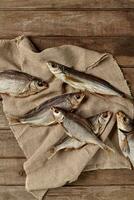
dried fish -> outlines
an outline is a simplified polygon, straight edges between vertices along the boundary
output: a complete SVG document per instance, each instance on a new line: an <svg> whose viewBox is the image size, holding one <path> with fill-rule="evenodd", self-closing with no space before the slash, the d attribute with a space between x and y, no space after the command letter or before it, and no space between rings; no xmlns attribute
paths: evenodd
<svg viewBox="0 0 134 200"><path fill-rule="evenodd" d="M32 95L41 91L48 88L48 83L47 83L43 80L37 77L35 77L23 72L12 70L8 70L0 72L0 93L3 94L7 94L11 96L18 97L24 97Z"/></svg>
<svg viewBox="0 0 134 200"><path fill-rule="evenodd" d="M120 111L116 113L117 121L118 132L119 144L121 150L125 157L129 157L130 155L130 149L129 142L128 140L130 135L133 134L132 132L134 129L134 121L128 116L124 113L121 111ZM134 144L134 141L133 142Z"/></svg>
<svg viewBox="0 0 134 200"><path fill-rule="evenodd" d="M84 126L83 121L82 123L80 119L79 121L79 117L76 115L75 114L67 113L61 109L53 107L52 109L53 113L54 116L56 121L62 125L65 130L66 133L69 137L74 138L86 144L90 144L89 143L98 145L98 146L104 150L113 151L111 148L106 145L98 138L97 137L94 133L90 127L88 127ZM75 117L73 116L75 115Z"/></svg>
<svg viewBox="0 0 134 200"><path fill-rule="evenodd" d="M98 115L90 118L90 122L92 122L88 124L89 126L89 130L91 127L93 131L97 136L98 134L98 136L102 134L105 129L105 128L107 125L112 115L112 112L108 111L101 113ZM58 151L62 150L77 149L78 149L84 146L85 144L85 142L82 142L74 138L71 138L67 136L67 137L58 144L53 148L51 149L52 155L48 158L51 159ZM83 125L87 124L88 122L84 119L83 123L84 123ZM73 116L75 116L74 114ZM81 121L81 118L80 119Z"/></svg>
<svg viewBox="0 0 134 200"><path fill-rule="evenodd" d="M58 145L51 149L51 153L52 153L49 157L48 159L51 159L55 154L61 150L77 149L78 149L85 145L85 142L82 142L74 138L73 138L68 137L64 139L61 144Z"/></svg>
<svg viewBox="0 0 134 200"><path fill-rule="evenodd" d="M94 133L98 136L100 136L104 131L112 116L112 112L108 111L104 112L103 112L99 114L96 116L92 117L89 119L92 124Z"/></svg>
<svg viewBox="0 0 134 200"><path fill-rule="evenodd" d="M38 126L40 125L45 126L51 125L55 123L55 119L50 108L53 106L61 107L66 110L71 111L77 108L79 108L78 107L82 101L85 95L81 92L77 92L73 93L69 93L58 96L57 96L46 101L39 106L25 114L25 115L21 117L16 121L18 121L23 124L30 124Z"/></svg>
<svg viewBox="0 0 134 200"><path fill-rule="evenodd" d="M132 97L126 94L118 89L114 86L108 82L102 79L91 74L87 74L83 72L81 72L63 65L52 61L49 61L47 64L51 72L58 78L62 80L67 83L73 87L78 89L81 90L86 90L92 93L96 93L106 95L111 95L120 96L125 98L129 98L131 99Z"/></svg>

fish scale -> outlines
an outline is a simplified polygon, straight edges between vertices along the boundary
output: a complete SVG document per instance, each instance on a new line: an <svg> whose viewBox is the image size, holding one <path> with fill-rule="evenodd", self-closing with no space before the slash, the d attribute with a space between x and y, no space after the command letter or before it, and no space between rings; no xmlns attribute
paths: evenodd
<svg viewBox="0 0 134 200"><path fill-rule="evenodd" d="M26 97L37 93L48 88L48 83L47 83L43 80L37 77L35 77L29 74L22 72L14 70L6 70L1 72L0 73L0 94L7 94L11 96L18 97Z"/></svg>
<svg viewBox="0 0 134 200"><path fill-rule="evenodd" d="M87 90L92 93L97 93L105 95L111 95L118 96L130 99L132 100L134 98L129 95L124 93L107 81L91 74L83 73L85 72L78 71L74 69L53 61L48 61L47 64L48 67L53 74L58 78L69 84L71 86L80 90Z"/></svg>
<svg viewBox="0 0 134 200"><path fill-rule="evenodd" d="M79 141L86 144L94 144L98 146L104 150L113 151L111 148L106 145L96 136L91 128L86 126L85 125L81 120L81 119L82 118L77 115L69 113L66 112L61 109L53 107L52 109L53 113L54 116L56 121L62 125L65 130L66 134L71 137L78 140Z"/></svg>
<svg viewBox="0 0 134 200"><path fill-rule="evenodd" d="M105 112L104 112L98 115L91 118L90 120L92 126L90 126L95 134L97 135L101 135L108 123L111 118L112 114L111 112L107 111ZM51 156L47 159L50 159L58 152L62 150L77 149L78 149L84 146L85 144L85 142L82 142L74 138L71 138L67 136L66 138L61 141L60 142L60 143L56 145L56 146L51 149L52 152ZM86 120L86 124L90 121L88 120L87 122ZM85 120L84 119L84 123L85 125ZM88 125L90 125L89 123Z"/></svg>
<svg viewBox="0 0 134 200"><path fill-rule="evenodd" d="M56 106L61 107L66 110L71 111L77 108L79 108L78 107L82 101L85 95L84 93L80 92L76 92L72 93L69 93L57 96L50 99L42 103L42 104L35 108L30 111L21 117L15 120L17 121L23 124L28 124L37 126L42 125L42 126L46 126L50 125L55 124L55 120L51 110L50 108L53 106ZM17 122L16 123L13 124L17 124Z"/></svg>

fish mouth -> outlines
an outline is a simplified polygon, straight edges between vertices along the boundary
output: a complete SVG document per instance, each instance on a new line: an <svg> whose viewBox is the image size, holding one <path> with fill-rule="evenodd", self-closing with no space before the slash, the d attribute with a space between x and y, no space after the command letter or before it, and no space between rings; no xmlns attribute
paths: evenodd
<svg viewBox="0 0 134 200"><path fill-rule="evenodd" d="M47 82L43 81L38 81L37 85L38 83L38 87L45 89L43 88L47 89L49 86L49 84Z"/></svg>
<svg viewBox="0 0 134 200"><path fill-rule="evenodd" d="M45 82L43 82L44 88L46 88L46 90L49 86L49 84Z"/></svg>
<svg viewBox="0 0 134 200"><path fill-rule="evenodd" d="M52 112L53 110L53 112L58 114L59 113L59 109L56 107L52 106L50 109Z"/></svg>
<svg viewBox="0 0 134 200"><path fill-rule="evenodd" d="M123 114L123 112L122 111L118 111L116 114L117 119L118 118L121 118Z"/></svg>
<svg viewBox="0 0 134 200"><path fill-rule="evenodd" d="M47 64L49 66L53 65L52 64L52 61L47 61L46 65Z"/></svg>
<svg viewBox="0 0 134 200"><path fill-rule="evenodd" d="M47 66L53 68L53 69L57 68L57 64L56 63L52 61L48 61L47 64Z"/></svg>
<svg viewBox="0 0 134 200"><path fill-rule="evenodd" d="M130 131L124 130L120 128L119 127L119 131L120 131L124 134L126 135L130 133Z"/></svg>
<svg viewBox="0 0 134 200"><path fill-rule="evenodd" d="M112 112L108 111L106 111L102 113L103 118L106 118L112 114Z"/></svg>

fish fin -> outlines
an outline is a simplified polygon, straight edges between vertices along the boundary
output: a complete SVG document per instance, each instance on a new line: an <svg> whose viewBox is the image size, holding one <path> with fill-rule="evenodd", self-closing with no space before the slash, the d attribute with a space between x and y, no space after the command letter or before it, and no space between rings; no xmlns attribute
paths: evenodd
<svg viewBox="0 0 134 200"><path fill-rule="evenodd" d="M111 95L107 95L94 92L90 92L86 90L87 92L88 93L93 94L93 95L98 97L104 100L105 101L107 101L106 96L110 96L111 98Z"/></svg>
<svg viewBox="0 0 134 200"><path fill-rule="evenodd" d="M48 160L52 159L57 152L55 148L56 147L52 147L49 151L50 155L48 158Z"/></svg>
<svg viewBox="0 0 134 200"><path fill-rule="evenodd" d="M66 75L65 79L68 80L79 83L83 83L81 81L73 77L68 76Z"/></svg>
<svg viewBox="0 0 134 200"><path fill-rule="evenodd" d="M29 124L28 123L29 126L34 128L35 127L41 127L39 125Z"/></svg>
<svg viewBox="0 0 134 200"><path fill-rule="evenodd" d="M70 149L74 149L72 148L66 148L62 150L66 151L65 152L69 151Z"/></svg>
<svg viewBox="0 0 134 200"><path fill-rule="evenodd" d="M130 149L128 143L127 138L125 138L122 143L121 148L122 151L128 154L130 153Z"/></svg>
<svg viewBox="0 0 134 200"><path fill-rule="evenodd" d="M46 125L40 124L36 124L24 123L27 124L31 127L41 127L52 126L58 123L54 121L55 122L51 122L51 123Z"/></svg>
<svg viewBox="0 0 134 200"><path fill-rule="evenodd" d="M49 83L55 80L56 78L57 80L57 77L53 75L53 76L49 78L47 82Z"/></svg>
<svg viewBox="0 0 134 200"><path fill-rule="evenodd" d="M130 95L124 93L122 96L124 98L130 100L134 105L134 97Z"/></svg>
<svg viewBox="0 0 134 200"><path fill-rule="evenodd" d="M64 128L65 132L68 136L72 138L73 137L71 133L69 133L67 129L64 127L62 123L60 123L63 128Z"/></svg>
<svg viewBox="0 0 134 200"><path fill-rule="evenodd" d="M65 132L68 136L72 138L73 137L72 134L71 134L67 131L65 129Z"/></svg>
<svg viewBox="0 0 134 200"><path fill-rule="evenodd" d="M16 125L20 125L22 123L18 120L20 119L14 116L11 117L9 117L9 125L12 126Z"/></svg>
<svg viewBox="0 0 134 200"><path fill-rule="evenodd" d="M51 147L53 148L50 148L49 152L52 153L56 152L55 151L55 147Z"/></svg>
<svg viewBox="0 0 134 200"><path fill-rule="evenodd" d="M131 168L129 169L134 170L134 167L129 157L126 157L130 164L130 165Z"/></svg>
<svg viewBox="0 0 134 200"><path fill-rule="evenodd" d="M107 145L105 144L102 146L100 147L105 151L115 153L115 150Z"/></svg>
<svg viewBox="0 0 134 200"><path fill-rule="evenodd" d="M16 125L20 125L22 124L18 122L17 124L17 122L15 123L10 124L10 123L9 121L9 126L11 126L11 127Z"/></svg>

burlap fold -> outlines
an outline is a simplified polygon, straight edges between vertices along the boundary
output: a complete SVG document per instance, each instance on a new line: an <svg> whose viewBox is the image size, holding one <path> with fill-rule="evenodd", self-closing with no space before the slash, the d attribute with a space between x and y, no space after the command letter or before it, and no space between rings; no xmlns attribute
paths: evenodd
<svg viewBox="0 0 134 200"><path fill-rule="evenodd" d="M115 116L113 113L113 116L105 130L101 138L106 141L106 143L115 149L115 153L108 153L101 150L95 145L87 145L79 150L63 151L57 154L50 160L47 159L48 154L47 153L50 148L65 134L63 129L60 125L56 125L48 127L31 127L28 125L21 125L11 126L13 133L24 153L27 159L27 160L24 164L24 168L26 172L26 189L39 199L42 199L48 189L59 187L69 182L75 181L83 170L88 171L98 169L107 169L130 168L130 164L126 158L122 154L119 148L116 126L113 128L115 121ZM97 52L81 48L76 46L68 45L46 49L39 53L27 37L19 37L12 40L0 40L0 71L8 69L12 69L21 70L32 75L38 76L49 82L49 89L45 90L38 94L24 98L18 98L10 97L2 94L4 111L10 123L11 123L9 116L12 115L22 115L31 109L48 99L64 92L77 91L69 86L64 89L62 81L52 77L53 76L47 67L46 61L53 60L68 66L72 66L78 70L93 74L106 80L121 90L130 95L129 89L121 71L116 61L110 54ZM122 98L116 97L102 97L89 94L87 101L83 103L77 111L77 113L87 118L95 115L107 110L109 110L115 113L121 109L131 117L134 118L133 107L131 102Z"/></svg>

